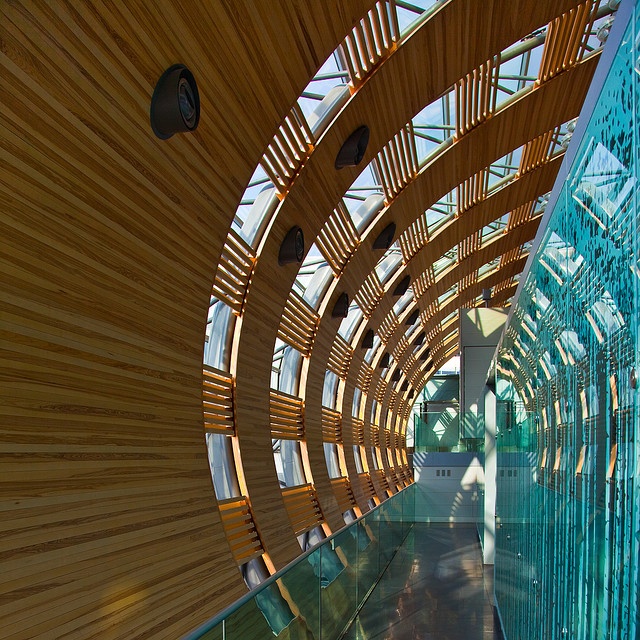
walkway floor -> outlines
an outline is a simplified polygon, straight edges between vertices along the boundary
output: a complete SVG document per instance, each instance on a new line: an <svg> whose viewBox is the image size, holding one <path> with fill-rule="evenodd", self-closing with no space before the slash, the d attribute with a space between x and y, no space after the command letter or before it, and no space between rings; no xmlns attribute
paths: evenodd
<svg viewBox="0 0 640 640"><path fill-rule="evenodd" d="M494 625L492 570L483 571L481 552L475 526L462 524L430 524L418 523L414 527L350 628L344 638L350 640L497 640L502 638L497 620Z"/></svg>

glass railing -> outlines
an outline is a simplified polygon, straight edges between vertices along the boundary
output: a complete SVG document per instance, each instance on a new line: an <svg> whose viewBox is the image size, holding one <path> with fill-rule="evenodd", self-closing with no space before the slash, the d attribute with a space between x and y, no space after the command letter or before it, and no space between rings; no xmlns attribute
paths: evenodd
<svg viewBox="0 0 640 640"><path fill-rule="evenodd" d="M248 640L264 638L303 638L307 640L331 640L339 638L351 623L408 534L415 521L415 486L411 485L305 553L226 609L185 637L185 640Z"/></svg>

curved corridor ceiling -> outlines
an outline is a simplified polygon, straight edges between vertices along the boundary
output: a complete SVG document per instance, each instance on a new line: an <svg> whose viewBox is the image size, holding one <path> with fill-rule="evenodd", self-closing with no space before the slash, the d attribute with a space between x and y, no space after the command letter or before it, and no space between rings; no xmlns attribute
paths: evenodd
<svg viewBox="0 0 640 640"><path fill-rule="evenodd" d="M12 637L36 637L55 627L83 637L103 637L112 627L128 637L177 637L241 595L247 586L289 563L302 549L412 482L404 438L414 395L458 349L458 309L483 305L483 290L491 290L491 305L509 305L600 54L602 30L613 10L604 2L564 0L449 0L418 7L402 1L322 2L163 4L162 15L154 5L3 5L2 40L2 194L3 390L3 417L7 554L0 611ZM178 61L189 67L198 82L202 111L198 130L159 141L150 129L148 111L153 87L163 71ZM335 157L346 138L362 124L370 128L369 144L359 166L334 169ZM305 233L304 262L279 265L280 245L295 225ZM392 227L388 248L374 249L376 238ZM334 312L345 293L349 301L347 318ZM373 347L361 346L372 329Z"/></svg>

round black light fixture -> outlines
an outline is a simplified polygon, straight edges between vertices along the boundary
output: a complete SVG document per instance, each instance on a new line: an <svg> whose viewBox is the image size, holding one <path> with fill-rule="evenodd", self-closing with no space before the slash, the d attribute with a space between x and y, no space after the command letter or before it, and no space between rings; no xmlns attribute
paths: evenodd
<svg viewBox="0 0 640 640"><path fill-rule="evenodd" d="M386 226L374 241L373 244L373 250L387 250L391 245L395 236L396 226L393 222Z"/></svg>
<svg viewBox="0 0 640 640"><path fill-rule="evenodd" d="M414 345L417 347L422 346L425 340L426 336L425 332L423 330L417 337L414 342Z"/></svg>
<svg viewBox="0 0 640 640"><path fill-rule="evenodd" d="M347 293L341 293L336 302L332 311L332 318L346 318L348 314L349 306L349 297Z"/></svg>
<svg viewBox="0 0 640 640"><path fill-rule="evenodd" d="M387 352L385 352L382 357L379 363L378 367L383 369L388 367L390 363L390 354Z"/></svg>
<svg viewBox="0 0 640 640"><path fill-rule="evenodd" d="M415 311L411 313L405 321L405 325L413 325L418 320L419 316L419 311L417 308Z"/></svg>
<svg viewBox="0 0 640 640"><path fill-rule="evenodd" d="M338 170L346 167L358 165L362 161L368 145L370 133L369 129L366 125L362 125L352 132L343 145L337 155L334 166Z"/></svg>
<svg viewBox="0 0 640 640"><path fill-rule="evenodd" d="M400 392L406 392L408 389L408 381L405 380L400 389Z"/></svg>
<svg viewBox="0 0 640 640"><path fill-rule="evenodd" d="M304 242L304 235L302 229L298 226L293 226L287 233L280 247L278 258L278 262L280 266L293 263L299 263L303 261L305 247Z"/></svg>
<svg viewBox="0 0 640 640"><path fill-rule="evenodd" d="M431 348L427 347L424 352L420 355L419 360L422 361L426 361L429 357L430 353L430 349Z"/></svg>
<svg viewBox="0 0 640 640"><path fill-rule="evenodd" d="M361 348L365 349L369 349L373 347L374 337L374 333L373 329L369 329L365 334L361 342Z"/></svg>
<svg viewBox="0 0 640 640"><path fill-rule="evenodd" d="M194 77L187 67L181 64L176 64L165 71L157 82L151 101L150 114L150 122L152 129L157 137L164 140L169 138L176 133L194 131L198 126L200 114L200 102L198 88Z"/></svg>
<svg viewBox="0 0 640 640"><path fill-rule="evenodd" d="M396 382L400 380L401 375L401 371L400 369L396 369L392 375L391 380L392 382Z"/></svg>
<svg viewBox="0 0 640 640"><path fill-rule="evenodd" d="M394 296L401 296L405 294L410 284L410 276L408 275L401 280L395 288L392 294Z"/></svg>

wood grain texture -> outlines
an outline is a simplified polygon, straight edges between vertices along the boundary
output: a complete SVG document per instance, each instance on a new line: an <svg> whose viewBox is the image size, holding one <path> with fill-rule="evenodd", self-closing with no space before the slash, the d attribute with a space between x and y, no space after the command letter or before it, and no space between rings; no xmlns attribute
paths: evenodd
<svg viewBox="0 0 640 640"><path fill-rule="evenodd" d="M323 2L175 2L4 2L0 7L0 199L0 284L1 312L0 421L3 442L0 451L0 614L4 638L177 638L246 591L223 531L212 487L203 435L202 350L208 303L218 259L242 191L271 138L308 81L371 3L359 0ZM163 70L178 61L188 65L198 80L202 106L201 124L195 134L159 141L150 130L148 113L152 89Z"/></svg>

